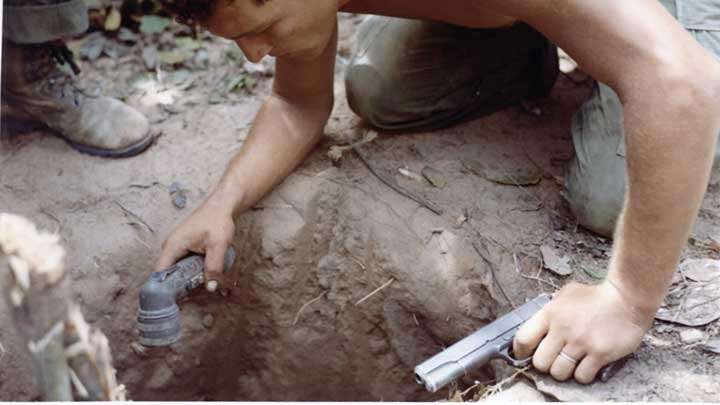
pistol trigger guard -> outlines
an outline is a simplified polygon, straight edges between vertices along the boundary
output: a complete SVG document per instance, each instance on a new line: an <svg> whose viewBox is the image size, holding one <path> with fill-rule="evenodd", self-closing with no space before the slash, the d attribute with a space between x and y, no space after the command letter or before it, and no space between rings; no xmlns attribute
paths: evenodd
<svg viewBox="0 0 720 405"><path fill-rule="evenodd" d="M506 361L511 365L515 367L524 367L529 365L532 361L532 357L527 358L518 360L512 357L510 353L510 347L509 345L502 349L499 353L499 357Z"/></svg>

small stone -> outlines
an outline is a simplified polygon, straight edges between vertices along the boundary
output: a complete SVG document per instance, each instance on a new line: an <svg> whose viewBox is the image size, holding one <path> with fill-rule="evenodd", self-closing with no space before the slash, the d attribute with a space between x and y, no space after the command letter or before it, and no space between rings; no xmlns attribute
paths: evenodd
<svg viewBox="0 0 720 405"><path fill-rule="evenodd" d="M208 328L208 329L212 327L214 323L214 316L211 314L206 314L202 319L202 323L204 327Z"/></svg>
<svg viewBox="0 0 720 405"><path fill-rule="evenodd" d="M182 191L181 191L173 195L173 204L176 208L181 209L185 208L187 202L187 198L184 192Z"/></svg>
<svg viewBox="0 0 720 405"><path fill-rule="evenodd" d="M686 344L690 344L695 343L702 340L705 336L701 330L695 329L685 329L680 332L680 338L682 342Z"/></svg>

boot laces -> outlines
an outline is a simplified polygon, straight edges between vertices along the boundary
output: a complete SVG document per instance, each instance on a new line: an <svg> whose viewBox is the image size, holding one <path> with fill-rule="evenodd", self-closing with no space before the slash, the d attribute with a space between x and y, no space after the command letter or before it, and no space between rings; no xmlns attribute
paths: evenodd
<svg viewBox="0 0 720 405"><path fill-rule="evenodd" d="M73 105L77 108L82 102L83 98L88 96L78 85L75 76L79 74L80 70L73 57L72 51L61 41L57 41L37 47L29 51L34 54L28 58L26 77L28 81L37 83L34 87L47 96ZM72 71L72 76L59 68L66 63Z"/></svg>

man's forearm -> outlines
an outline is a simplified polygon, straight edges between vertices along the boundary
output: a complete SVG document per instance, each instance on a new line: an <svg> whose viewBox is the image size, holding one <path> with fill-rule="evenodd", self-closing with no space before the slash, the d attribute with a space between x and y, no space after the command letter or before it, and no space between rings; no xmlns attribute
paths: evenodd
<svg viewBox="0 0 720 405"><path fill-rule="evenodd" d="M286 178L304 159L320 139L333 103L332 96L318 97L302 106L295 105L277 96L273 95L265 102L257 116L252 129L240 152L232 159L218 185L206 202L216 207L221 211L230 212L237 214L244 212L255 204Z"/></svg>
<svg viewBox="0 0 720 405"><path fill-rule="evenodd" d="M690 88L683 88L658 96L648 93L625 101L625 119L628 173L628 183L624 208L616 229L614 249L608 278L634 306L645 322L649 322L665 295L682 250L685 245L703 198L707 185L720 123L720 111L717 96ZM711 86L714 75L709 70L706 83Z"/></svg>

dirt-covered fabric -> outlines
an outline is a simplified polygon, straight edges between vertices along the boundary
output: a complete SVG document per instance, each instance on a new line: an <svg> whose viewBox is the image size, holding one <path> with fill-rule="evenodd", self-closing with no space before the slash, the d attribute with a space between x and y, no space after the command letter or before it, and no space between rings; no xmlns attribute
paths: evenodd
<svg viewBox="0 0 720 405"><path fill-rule="evenodd" d="M557 49L544 36L525 24L517 24L511 27L495 29L472 29L445 23L376 16L368 16L359 29L355 51L346 72L346 86L349 106L369 124L385 130L426 130L446 127L476 117L489 114L527 98L545 96L554 83L558 74Z"/></svg>
<svg viewBox="0 0 720 405"><path fill-rule="evenodd" d="M578 219L579 224L600 234L611 237L623 203L626 180L626 169L623 119L621 103L614 91L604 84L598 83L591 97L574 116L572 127L573 142L576 154L569 166L565 179L564 195ZM671 14L677 17L695 39L707 50L720 58L720 2L713 0L662 0L661 2ZM715 163L720 165L720 149L716 149Z"/></svg>
<svg viewBox="0 0 720 405"><path fill-rule="evenodd" d="M3 3L3 38L18 44L36 44L55 40L83 33L88 29L88 17L86 3L82 0L61 1L57 0L10 0Z"/></svg>

